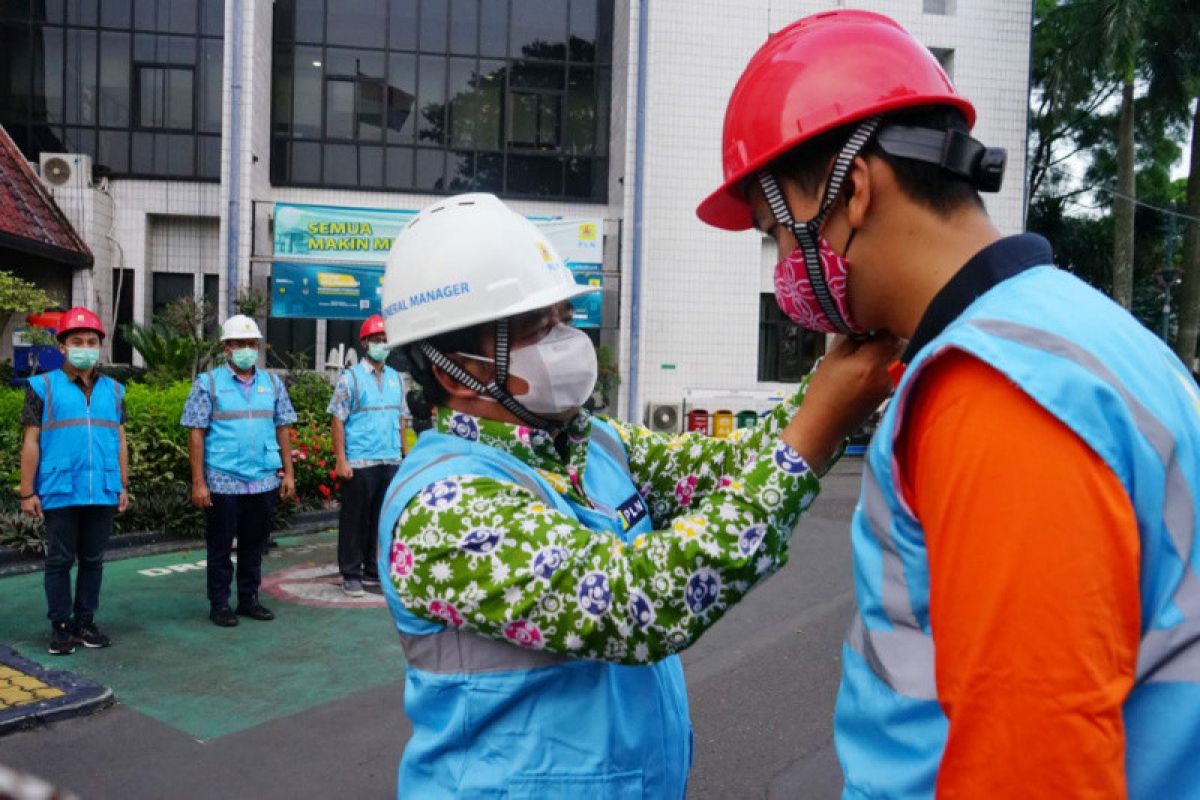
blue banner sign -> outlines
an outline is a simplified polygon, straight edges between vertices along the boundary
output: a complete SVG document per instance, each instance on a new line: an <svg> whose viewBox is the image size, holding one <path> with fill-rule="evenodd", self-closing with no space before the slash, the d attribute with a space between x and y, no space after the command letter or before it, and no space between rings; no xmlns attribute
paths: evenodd
<svg viewBox="0 0 1200 800"><path fill-rule="evenodd" d="M274 255L271 281L272 317L288 318L362 319L380 312L384 264L395 237L417 216L417 211L324 206L280 202L274 206ZM529 217L545 234L581 284L598 286L602 284L603 242L603 221L599 219L575 219ZM576 327L600 328L601 292L574 300Z"/></svg>
<svg viewBox="0 0 1200 800"><path fill-rule="evenodd" d="M379 266L359 266L275 261L272 266L272 316L286 318L315 318L356 320L380 313L384 268Z"/></svg>
<svg viewBox="0 0 1200 800"><path fill-rule="evenodd" d="M597 292L576 298L572 302L574 308L573 325L578 328L587 329L597 329L601 327L602 298L603 292ZM581 285L586 285L599 288L603 285L602 272L572 267L576 282Z"/></svg>

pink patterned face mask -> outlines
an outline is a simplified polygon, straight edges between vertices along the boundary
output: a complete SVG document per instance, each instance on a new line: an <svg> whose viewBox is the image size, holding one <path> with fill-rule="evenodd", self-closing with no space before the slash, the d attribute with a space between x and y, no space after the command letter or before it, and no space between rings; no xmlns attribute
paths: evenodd
<svg viewBox="0 0 1200 800"><path fill-rule="evenodd" d="M799 326L816 332L861 335L867 331L850 316L848 300L848 260L837 254L820 231L842 189L851 164L878 127L881 117L875 116L862 121L850 137L835 160L816 215L807 221L796 221L775 178L768 169L757 173L758 183L776 221L795 235L798 247L776 264L774 279L778 306ZM847 254L855 233L852 229L843 251Z"/></svg>
<svg viewBox="0 0 1200 800"><path fill-rule="evenodd" d="M835 252L825 237L818 234L816 238L817 262L822 273L815 282L810 275L803 247L799 247L776 264L774 275L777 302L784 313L802 328L823 333L864 333L864 329L855 322L850 315L847 294L847 260Z"/></svg>

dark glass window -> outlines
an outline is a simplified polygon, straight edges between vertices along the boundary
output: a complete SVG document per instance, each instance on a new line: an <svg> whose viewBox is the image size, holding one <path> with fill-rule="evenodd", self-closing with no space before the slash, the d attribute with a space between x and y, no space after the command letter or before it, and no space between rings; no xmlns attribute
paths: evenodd
<svg viewBox="0 0 1200 800"><path fill-rule="evenodd" d="M119 298L116 304L115 323L112 341L112 359L114 363L132 364L132 347L125 336L123 326L134 321L134 271L130 269L112 269L112 296Z"/></svg>
<svg viewBox="0 0 1200 800"><path fill-rule="evenodd" d="M270 367L286 366L290 367L313 368L315 364L316 336L316 319L293 319L272 317L267 320L266 340L267 346L266 364Z"/></svg>
<svg viewBox="0 0 1200 800"><path fill-rule="evenodd" d="M613 0L278 0L274 3L274 85L272 95L272 180L277 184L447 192L481 189L512 196L601 201L606 200Z"/></svg>
<svg viewBox="0 0 1200 800"><path fill-rule="evenodd" d="M758 368L758 381L797 382L812 369L817 360L825 351L825 335L803 329L791 321L780 309L773 293L760 294L760 314Z"/></svg>
<svg viewBox="0 0 1200 800"><path fill-rule="evenodd" d="M194 291L194 276L190 274L179 274L155 272L152 276L152 317L158 317L169 303L182 298L192 298Z"/></svg>
<svg viewBox="0 0 1200 800"><path fill-rule="evenodd" d="M222 103L224 0L38 0L0 4L0 120L29 159L36 161L41 152L84 152L116 177L172 177L218 180Z"/></svg>
<svg viewBox="0 0 1200 800"><path fill-rule="evenodd" d="M140 64L137 68L138 100L137 126L143 128L168 129L189 129L193 127L194 85L193 69Z"/></svg>
<svg viewBox="0 0 1200 800"><path fill-rule="evenodd" d="M218 330L218 318L220 297L219 293L220 287L220 277L216 275L203 275L202 297L207 306L208 315L203 326L203 335L208 338L214 337Z"/></svg>

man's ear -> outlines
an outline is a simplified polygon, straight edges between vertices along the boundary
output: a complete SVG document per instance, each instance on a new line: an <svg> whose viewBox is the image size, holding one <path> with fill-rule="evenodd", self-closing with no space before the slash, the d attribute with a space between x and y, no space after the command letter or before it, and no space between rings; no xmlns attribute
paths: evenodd
<svg viewBox="0 0 1200 800"><path fill-rule="evenodd" d="M872 200L872 170L871 165L863 156L856 156L845 179L845 192L847 207L847 216L850 227L856 230L862 227L864 221Z"/></svg>

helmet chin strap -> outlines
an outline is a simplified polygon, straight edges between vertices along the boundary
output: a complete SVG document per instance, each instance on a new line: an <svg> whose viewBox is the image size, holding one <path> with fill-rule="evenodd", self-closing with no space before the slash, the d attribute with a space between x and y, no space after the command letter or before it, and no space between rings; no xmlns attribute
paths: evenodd
<svg viewBox="0 0 1200 800"><path fill-rule="evenodd" d="M756 175L766 200L777 222L791 231L795 237L802 253L809 282L822 311L838 330L847 335L854 335L834 301L819 255L818 234L843 186L851 165L879 126L882 117L876 115L863 120L851 135L837 156L816 215L804 223L795 220L774 175L765 168ZM847 252L854 235L853 230L846 244Z"/></svg>
<svg viewBox="0 0 1200 800"><path fill-rule="evenodd" d="M479 394L495 401L527 425L556 435L564 428L564 423L540 416L527 409L503 388L507 382L510 357L509 320L505 318L495 322L495 354L493 379L486 384L480 381L425 340L417 344L422 354L456 381Z"/></svg>

